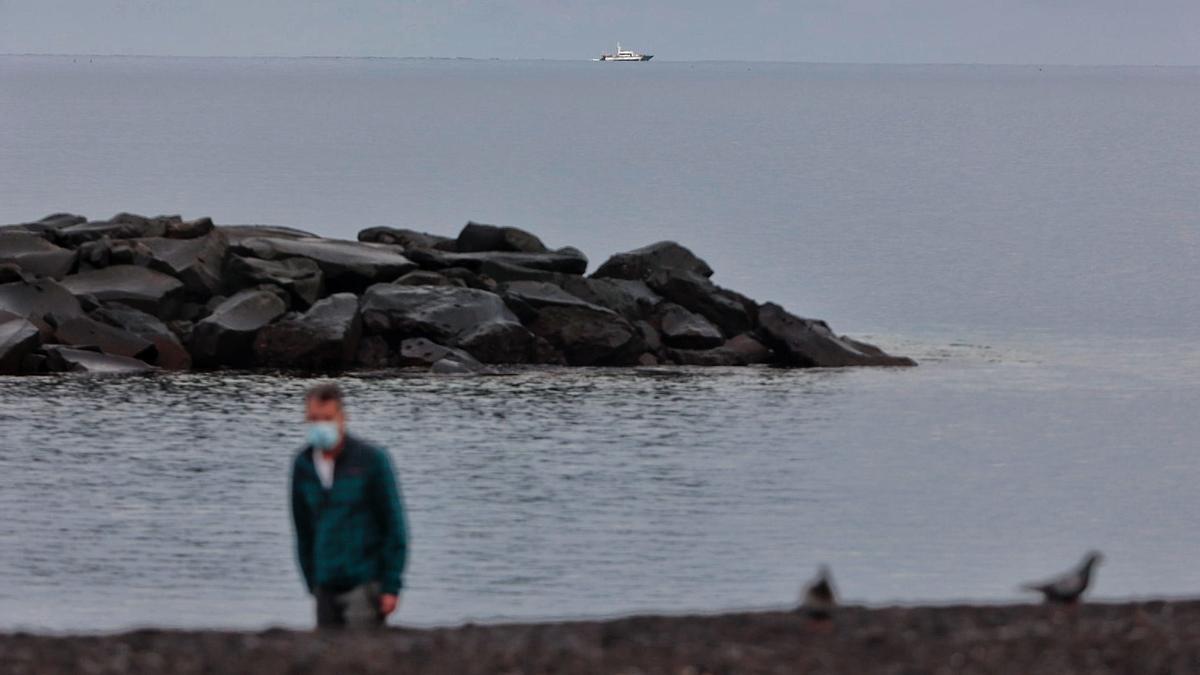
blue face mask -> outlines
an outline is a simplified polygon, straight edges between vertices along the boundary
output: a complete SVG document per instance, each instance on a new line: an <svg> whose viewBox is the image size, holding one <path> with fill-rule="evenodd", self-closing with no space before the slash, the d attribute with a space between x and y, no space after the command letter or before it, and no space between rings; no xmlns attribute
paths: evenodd
<svg viewBox="0 0 1200 675"><path fill-rule="evenodd" d="M334 422L315 422L308 425L307 439L308 443L311 447L320 451L326 451L331 450L338 444L340 433L338 424Z"/></svg>

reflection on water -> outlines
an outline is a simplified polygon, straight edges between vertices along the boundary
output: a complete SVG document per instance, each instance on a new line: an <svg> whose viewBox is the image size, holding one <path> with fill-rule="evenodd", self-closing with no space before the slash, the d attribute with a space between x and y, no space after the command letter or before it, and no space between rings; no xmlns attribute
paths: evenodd
<svg viewBox="0 0 1200 675"><path fill-rule="evenodd" d="M1111 370L1095 367L1116 358L1086 350L1034 353L962 345L906 346L924 363L919 369L834 371L702 370L518 371L504 376L455 378L412 374L345 377L354 431L391 448L410 510L413 552L401 621L438 624L474 618L579 616L652 609L674 611L786 604L817 562L829 561L848 596L866 601L1014 598L1014 582L1060 568L1090 545L1105 549L1110 561L1100 572L1099 593L1111 595L1200 592L1191 516L1196 510L1197 382L1193 370L1162 366L1157 345ZM307 625L311 612L293 563L286 497L288 465L300 439L300 396L313 380L248 374L200 374L126 379L0 379L0 513L0 626L103 629L142 624L204 626Z"/></svg>

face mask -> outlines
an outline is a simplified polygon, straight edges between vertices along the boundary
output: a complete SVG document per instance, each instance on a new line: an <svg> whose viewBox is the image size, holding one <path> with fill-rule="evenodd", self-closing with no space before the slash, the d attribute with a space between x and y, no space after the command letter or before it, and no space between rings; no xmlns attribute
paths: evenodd
<svg viewBox="0 0 1200 675"><path fill-rule="evenodd" d="M307 439L310 446L315 449L322 451L332 450L337 444L340 434L337 423L331 422L315 422L308 425Z"/></svg>

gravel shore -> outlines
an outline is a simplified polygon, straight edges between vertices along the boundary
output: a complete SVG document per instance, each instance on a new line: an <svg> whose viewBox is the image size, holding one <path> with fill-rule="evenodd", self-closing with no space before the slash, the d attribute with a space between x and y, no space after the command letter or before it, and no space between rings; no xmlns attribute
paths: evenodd
<svg viewBox="0 0 1200 675"><path fill-rule="evenodd" d="M5 674L250 673L260 674L429 673L643 673L698 674L709 673L1187 673L1200 672L1200 601L1092 604L1070 609L1035 606L956 606L841 610L831 628L814 627L798 614L779 612L739 613L709 616L643 617L541 624L478 625L433 629L392 629L374 634L323 633L269 630L260 633L146 630L103 636L46 636L10 633L0 637L0 672Z"/></svg>

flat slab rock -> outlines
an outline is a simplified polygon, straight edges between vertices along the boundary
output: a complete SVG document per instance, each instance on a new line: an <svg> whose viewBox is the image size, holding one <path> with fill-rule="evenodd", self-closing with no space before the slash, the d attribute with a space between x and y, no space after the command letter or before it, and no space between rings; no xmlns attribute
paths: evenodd
<svg viewBox="0 0 1200 675"><path fill-rule="evenodd" d="M153 372L155 368L138 359L57 345L48 345L43 348L46 353L48 366L52 371L100 374L119 374L123 375Z"/></svg>

